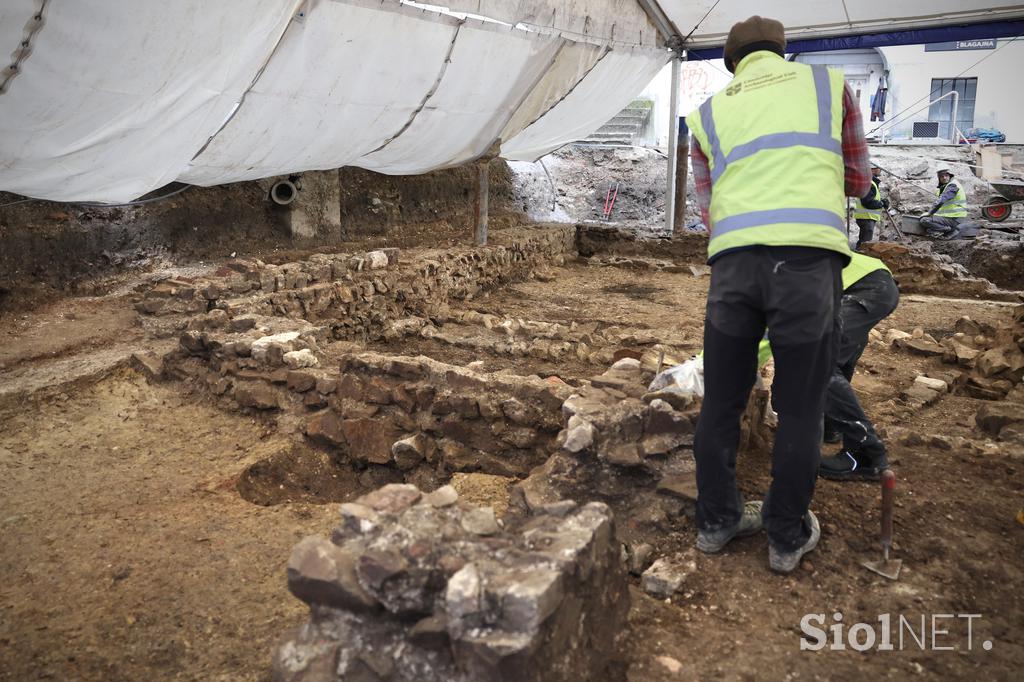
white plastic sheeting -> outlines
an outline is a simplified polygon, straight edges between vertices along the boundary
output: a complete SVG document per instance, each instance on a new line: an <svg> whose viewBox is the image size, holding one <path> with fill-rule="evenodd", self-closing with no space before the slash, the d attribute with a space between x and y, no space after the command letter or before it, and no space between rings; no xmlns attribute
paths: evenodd
<svg viewBox="0 0 1024 682"><path fill-rule="evenodd" d="M655 55L625 51L611 51L606 54L574 89L535 123L502 145L502 156L514 160L534 160L562 146L566 139L582 139L609 120L627 104L618 96L609 97L608 93L638 93L651 81L668 60L666 55Z"/></svg>
<svg viewBox="0 0 1024 682"><path fill-rule="evenodd" d="M790 40L905 30L959 24L990 22L1024 17L1024 5L1018 0L898 0L825 0L765 3L761 0L724 0L715 7L715 0L658 0L659 5L684 36L700 24L686 45L694 49L711 46L722 46L732 25L753 15L767 16L782 21Z"/></svg>
<svg viewBox="0 0 1024 682"><path fill-rule="evenodd" d="M663 44L663 39L636 0L419 0L445 6L453 11L477 14L515 25L520 24L539 29L549 29L560 32L567 37L594 42L604 45L617 43L655 47Z"/></svg>
<svg viewBox="0 0 1024 682"><path fill-rule="evenodd" d="M327 2L313 7L303 22L293 22L265 70L230 121L180 178L202 186L307 170L320 170L347 166L384 144L407 124L444 68L460 26L456 20L436 14L383 11L367 5ZM339 27L345 28L339 40Z"/></svg>
<svg viewBox="0 0 1024 682"><path fill-rule="evenodd" d="M395 174L416 174L435 168L460 164L484 153L497 141L502 129L554 61L564 39L540 34L515 31L492 24L478 24L468 21L461 28L446 71L437 88L407 130L381 150L359 160L356 165L380 172Z"/></svg>
<svg viewBox="0 0 1024 682"><path fill-rule="evenodd" d="M397 0L195 0L119 2L112 0L46 3L44 26L33 39L32 52L0 101L0 189L36 197L69 201L128 201L174 180L207 185L351 164L391 174L417 173L465 162L484 154L498 139L509 139L502 149L520 159L586 135L628 103L670 55L665 50L624 47L621 40L604 47L568 39L571 11L621 6L626 0L573 0L552 15L544 30L529 30L472 19L465 20L400 4ZM5 28L32 16L34 0L1 0L5 37L20 42L21 32ZM541 3L513 3L536 12L515 17L537 19Z"/></svg>
<svg viewBox="0 0 1024 682"><path fill-rule="evenodd" d="M194 0L117 2L109 0L78 0L47 3L44 26L34 37L32 51L0 100L0 189L38 197L60 200L129 200L176 179L202 144L222 123L275 46L299 2L276 0ZM2 0L4 24L36 5L30 0ZM5 56L15 46L0 47Z"/></svg>
<svg viewBox="0 0 1024 682"><path fill-rule="evenodd" d="M609 48L585 43L570 43L563 45L554 62L520 107L506 125L500 136L501 140L509 140L532 124L564 98L590 71L607 52Z"/></svg>

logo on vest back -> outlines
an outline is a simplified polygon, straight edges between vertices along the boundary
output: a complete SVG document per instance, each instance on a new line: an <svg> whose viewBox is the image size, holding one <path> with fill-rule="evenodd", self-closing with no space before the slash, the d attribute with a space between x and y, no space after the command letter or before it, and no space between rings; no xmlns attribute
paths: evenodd
<svg viewBox="0 0 1024 682"><path fill-rule="evenodd" d="M741 92L743 87L743 83L736 83L729 85L726 89L726 96L732 96Z"/></svg>

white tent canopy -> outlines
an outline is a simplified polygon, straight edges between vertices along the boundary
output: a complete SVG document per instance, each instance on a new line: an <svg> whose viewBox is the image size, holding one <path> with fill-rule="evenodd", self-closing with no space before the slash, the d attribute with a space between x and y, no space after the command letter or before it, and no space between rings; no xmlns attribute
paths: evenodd
<svg viewBox="0 0 1024 682"><path fill-rule="evenodd" d="M397 0L166 0L49 2L44 0L0 0L0 53L11 57L0 73L0 190L61 201L128 201L175 180L207 185L351 165L391 174L417 173L472 161L499 143L503 157L530 161L595 130L629 102L671 57L664 43L690 48L719 46L732 23L762 11L785 23L791 38L810 38L1024 17L1024 6L998 2L835 0L775 4L743 0L619 0L434 0L435 4Z"/></svg>
<svg viewBox="0 0 1024 682"><path fill-rule="evenodd" d="M128 201L175 180L207 185L351 165L391 174L417 173L472 161L500 141L504 157L534 159L601 126L645 86L670 57L642 9L631 0L572 0L547 13L548 3L462 2L459 8L493 14L522 26L455 16L391 0L137 0L83 0L45 3L39 27L37 0L0 0L0 51L28 42L30 50L0 85L0 189L59 201ZM621 12L605 22L580 21L580 11L601 7Z"/></svg>

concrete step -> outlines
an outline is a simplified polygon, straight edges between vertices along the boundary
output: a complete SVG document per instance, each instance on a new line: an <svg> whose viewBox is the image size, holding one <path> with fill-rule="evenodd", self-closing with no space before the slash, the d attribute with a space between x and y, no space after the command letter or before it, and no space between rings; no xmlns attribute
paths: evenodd
<svg viewBox="0 0 1024 682"><path fill-rule="evenodd" d="M638 124L630 123L607 123L598 130L607 132L616 131L620 131L632 133L641 131L643 126Z"/></svg>

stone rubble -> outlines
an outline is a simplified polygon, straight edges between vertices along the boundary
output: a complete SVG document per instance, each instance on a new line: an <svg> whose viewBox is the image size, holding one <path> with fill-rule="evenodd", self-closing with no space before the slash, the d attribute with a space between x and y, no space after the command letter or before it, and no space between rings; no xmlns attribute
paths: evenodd
<svg viewBox="0 0 1024 682"><path fill-rule="evenodd" d="M148 359L148 366L160 365L160 375L202 384L226 404L268 414L293 433L334 451L339 461L390 467L415 475L424 484L436 485L453 471L479 471L506 476L524 476L556 448L555 438L562 426L557 411L571 390L565 383L457 367L429 359L353 352L358 346L345 340L357 335L383 336L441 328L452 315L447 301L467 299L500 282L524 278L540 265L574 255L572 226L503 231L504 245L425 252L405 264L396 248L361 254L315 254L307 260L279 265L233 260L211 276L193 281L165 280L151 288L137 307L154 334L179 334L179 348L162 358ZM515 326L551 355L560 338L584 333L567 327L517 321ZM460 317L501 331L505 322L470 311Z"/></svg>
<svg viewBox="0 0 1024 682"><path fill-rule="evenodd" d="M289 635L275 653L273 677L280 681L374 680L384 682L563 681L603 678L615 639L625 627L630 601L609 508L600 503L574 506L561 516L542 514L528 518L515 528L499 529L492 512L460 502L450 486L425 495L413 486L392 484L342 506L342 522L330 540L309 536L295 546L287 568L289 590L310 606L310 620Z"/></svg>
<svg viewBox="0 0 1024 682"><path fill-rule="evenodd" d="M696 572L697 568L696 563L692 558L673 557L673 558L661 558L655 561L641 576L641 586L643 590L655 598L666 599L675 594L682 586L688 576Z"/></svg>
<svg viewBox="0 0 1024 682"><path fill-rule="evenodd" d="M938 341L918 329L911 334L892 329L885 333L884 341L914 353L941 359L944 364L954 366L949 370L933 370L915 378L914 383L901 393L902 401L912 409L934 405L948 392L989 402L979 408L976 421L981 430L991 436L1010 441L1018 441L1016 423L1024 422L1024 416L1018 408L1024 401L1024 305L1018 305L1013 310L1010 324L999 328L963 316L954 325L954 333Z"/></svg>
<svg viewBox="0 0 1024 682"><path fill-rule="evenodd" d="M984 298L990 300L1019 301L1017 293L1000 289L987 280L972 276L963 266L956 264L950 256L933 252L930 242L918 241L907 244L880 241L865 243L864 254L882 259L890 269L903 294L926 294L962 298Z"/></svg>
<svg viewBox="0 0 1024 682"><path fill-rule="evenodd" d="M614 325L603 326L596 322L572 322L567 325L514 318L500 318L494 315L471 310L463 312L453 312L440 324L415 316L393 320L386 324L383 333L384 338L390 341L414 338L428 339L454 348L471 349L487 353L515 357L532 357L557 361L572 357L591 364L604 365L614 362L616 349L650 346L654 351L674 355L688 343L687 338L679 334L662 332L657 335L633 330L624 330Z"/></svg>

